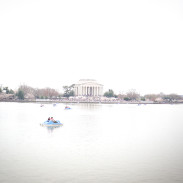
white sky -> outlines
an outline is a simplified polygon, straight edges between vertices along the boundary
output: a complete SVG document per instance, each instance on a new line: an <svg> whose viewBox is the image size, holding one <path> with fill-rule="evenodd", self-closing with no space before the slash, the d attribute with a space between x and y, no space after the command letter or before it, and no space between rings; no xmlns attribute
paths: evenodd
<svg viewBox="0 0 183 183"><path fill-rule="evenodd" d="M179 0L115 0L111 1L107 0L94 0L90 1L86 0L62 0L0 0L0 84L16 90L20 84L26 84L33 87L51 87L61 90L63 85L70 85L78 82L79 79L95 79L100 83L104 85L104 90L113 89L116 93L128 91L130 89L134 89L141 94L165 92L164 93L172 93L183 94L183 88L182 84L183 76L182 68L183 54L183 1Z"/></svg>

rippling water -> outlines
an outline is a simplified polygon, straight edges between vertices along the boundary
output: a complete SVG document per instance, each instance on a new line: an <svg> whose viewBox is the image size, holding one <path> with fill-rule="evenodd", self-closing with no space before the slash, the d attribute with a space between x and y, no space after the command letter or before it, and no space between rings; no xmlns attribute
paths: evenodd
<svg viewBox="0 0 183 183"><path fill-rule="evenodd" d="M8 103L0 102L0 182L4 183L104 183L166 183L183 182L183 105L153 105L117 104L70 104L71 110L64 110L65 104L57 104L54 108L53 104L45 104L43 108L37 103ZM64 123L62 127L54 128L43 127L39 124L44 122L50 115Z"/></svg>

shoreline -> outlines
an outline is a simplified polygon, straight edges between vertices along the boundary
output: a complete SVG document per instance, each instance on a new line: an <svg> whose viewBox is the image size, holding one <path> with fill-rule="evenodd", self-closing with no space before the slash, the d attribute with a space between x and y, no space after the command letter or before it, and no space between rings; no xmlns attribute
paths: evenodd
<svg viewBox="0 0 183 183"><path fill-rule="evenodd" d="M133 101L129 102L125 101L81 101L77 100L79 101L75 101L61 100L63 101L57 100L0 100L0 102L11 102L15 103L13 102L24 103L64 103L68 104L75 103L73 104L79 103L77 104L83 103L100 104L136 104L140 105L153 104L183 104L183 101L167 102L161 102L145 101Z"/></svg>

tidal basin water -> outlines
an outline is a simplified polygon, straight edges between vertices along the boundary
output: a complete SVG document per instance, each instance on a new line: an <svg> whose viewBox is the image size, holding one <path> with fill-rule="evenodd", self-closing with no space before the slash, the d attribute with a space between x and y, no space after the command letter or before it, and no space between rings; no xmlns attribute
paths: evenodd
<svg viewBox="0 0 183 183"><path fill-rule="evenodd" d="M126 104L70 104L71 110L64 110L65 104L57 104L55 107L50 103L40 107L40 103L10 103L0 102L0 182L4 183L100 183L172 183L183 182L183 105L172 105L166 104L160 105L152 104L146 105ZM43 127L39 124L44 122L50 115L62 122L64 126L56 128Z"/></svg>

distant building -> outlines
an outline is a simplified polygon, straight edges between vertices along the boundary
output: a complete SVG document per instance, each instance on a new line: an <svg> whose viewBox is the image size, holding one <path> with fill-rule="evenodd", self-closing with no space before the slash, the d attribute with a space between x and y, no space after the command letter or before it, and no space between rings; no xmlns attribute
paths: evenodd
<svg viewBox="0 0 183 183"><path fill-rule="evenodd" d="M77 84L76 83L74 88L75 96L102 96L103 94L103 85L98 83L97 82L96 80L92 79L81 79Z"/></svg>

